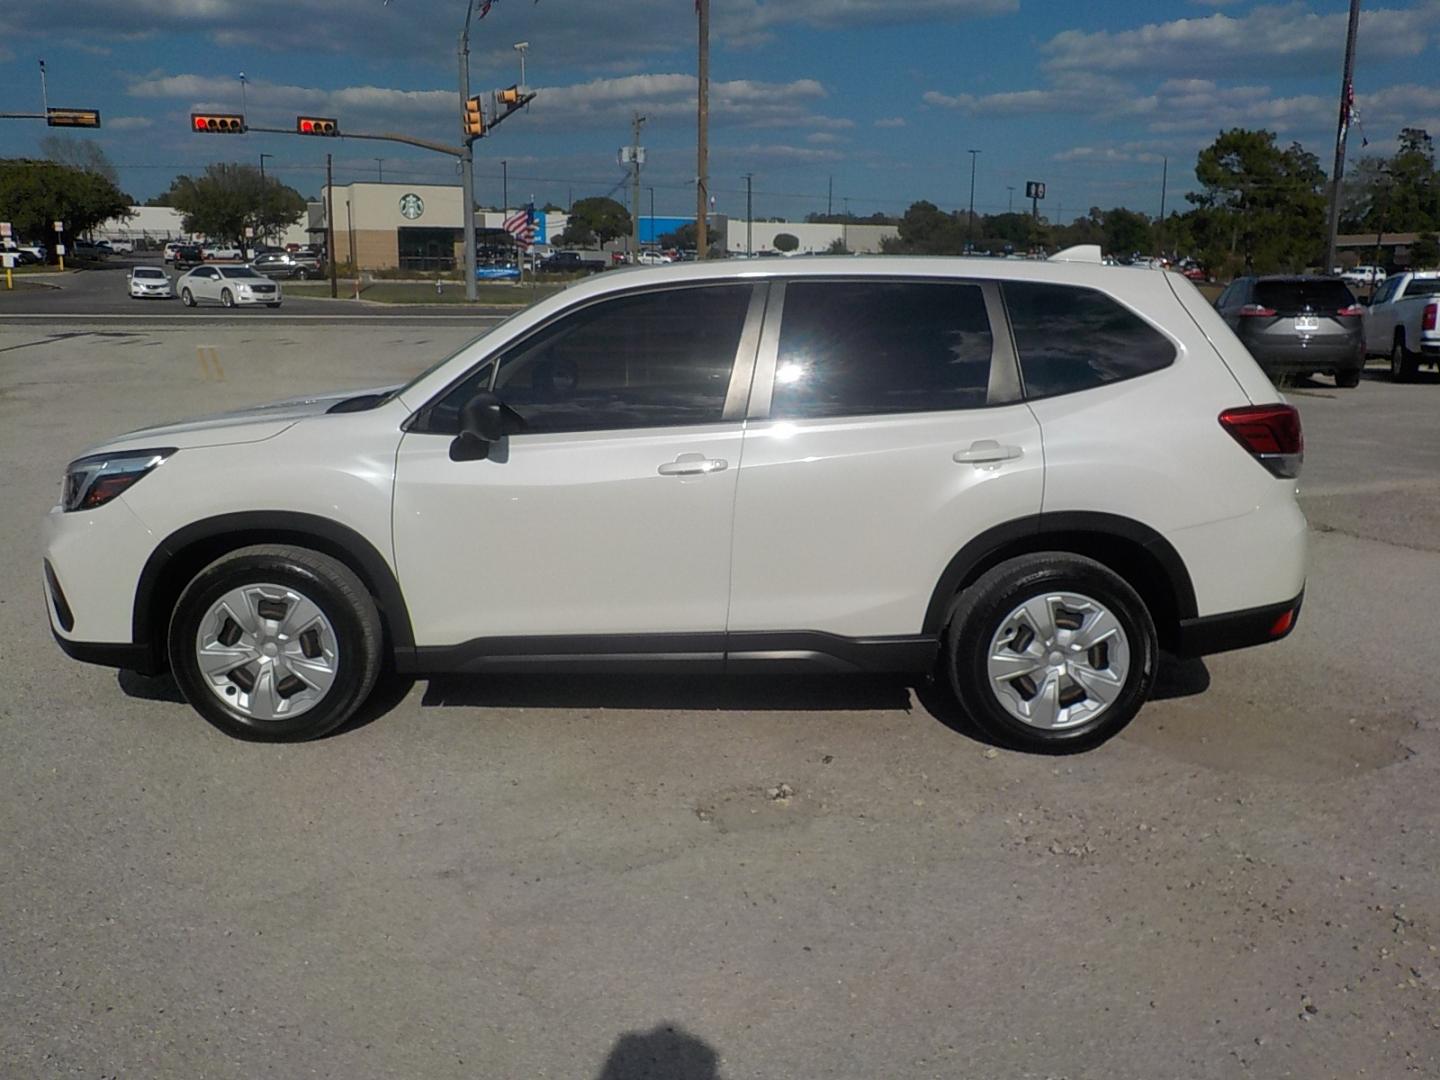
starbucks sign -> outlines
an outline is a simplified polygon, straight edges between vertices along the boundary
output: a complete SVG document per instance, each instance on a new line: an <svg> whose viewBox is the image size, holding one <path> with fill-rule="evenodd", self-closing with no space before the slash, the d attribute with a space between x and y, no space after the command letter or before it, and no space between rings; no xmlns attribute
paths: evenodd
<svg viewBox="0 0 1440 1080"><path fill-rule="evenodd" d="M420 218L424 212L424 202L418 194L412 193L406 193L399 199L399 209L403 217L412 221Z"/></svg>

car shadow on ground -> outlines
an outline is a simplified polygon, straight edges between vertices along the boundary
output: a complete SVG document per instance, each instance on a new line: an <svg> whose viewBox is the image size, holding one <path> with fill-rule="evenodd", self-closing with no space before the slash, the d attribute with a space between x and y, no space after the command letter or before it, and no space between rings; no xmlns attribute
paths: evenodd
<svg viewBox="0 0 1440 1080"><path fill-rule="evenodd" d="M715 1049L677 1024L662 1022L648 1032L626 1032L618 1037L601 1068L596 1080L719 1080L719 1056Z"/></svg>
<svg viewBox="0 0 1440 1080"><path fill-rule="evenodd" d="M701 675L539 674L491 674L471 676L438 676L430 678L419 703L424 707L501 708L814 712L913 711L914 704L960 736L988 745L999 745L966 715L946 685L933 679L884 675L839 674ZM406 699L419 679L386 671L365 703L346 723L322 738L340 737L382 719ZM1210 673L1201 659L1183 660L1162 654L1150 700L1155 701L1200 695L1210 688ZM184 699L170 674L148 677L121 670L116 676L121 692L134 699L184 704Z"/></svg>

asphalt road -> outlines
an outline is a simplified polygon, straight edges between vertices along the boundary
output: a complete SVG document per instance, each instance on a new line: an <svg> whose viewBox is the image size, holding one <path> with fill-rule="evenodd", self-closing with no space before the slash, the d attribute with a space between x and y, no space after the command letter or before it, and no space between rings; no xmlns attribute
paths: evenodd
<svg viewBox="0 0 1440 1080"><path fill-rule="evenodd" d="M355 318L375 318L401 322L426 319L487 324L511 312L513 308L477 305L466 309L451 303L433 305L390 305L346 298L347 282L340 281L340 299L302 297L294 292L286 295L281 310L260 307L230 310L215 306L186 307L178 300L142 300L130 298L125 274L132 265L165 265L157 257L133 259L117 256L86 270L61 274L25 275L14 278L20 287L13 290L0 289L0 319L29 321L71 320L78 316L98 317L135 322L205 321L244 324L279 320L282 324L323 321L348 321ZM461 283L447 283L446 288L452 291L464 288ZM172 278L179 276L170 268Z"/></svg>
<svg viewBox="0 0 1440 1080"><path fill-rule="evenodd" d="M1403 1077L1440 1075L1440 732L1435 630L1440 601L1440 380L1399 387L1375 376L1351 392L1314 384L1296 390L1308 434L1304 502L1313 526L1310 586L1300 628L1284 643L1166 670L1162 693L1119 738L1084 756L1048 759L995 750L976 739L937 694L889 680L450 679L399 687L360 725L309 746L259 746L226 740L177 701L173 686L70 663L50 641L38 585L37 522L56 496L63 462L93 440L134 425L317 389L378 384L418 369L465 338L467 326L278 326L0 326L0 458L7 466L0 543L0 1068L4 1077L291 1078L1009 1078Z"/></svg>

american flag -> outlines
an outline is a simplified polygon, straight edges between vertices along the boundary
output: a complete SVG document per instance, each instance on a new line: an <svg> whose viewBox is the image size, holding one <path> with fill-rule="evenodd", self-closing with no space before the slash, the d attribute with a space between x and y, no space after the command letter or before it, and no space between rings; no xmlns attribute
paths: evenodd
<svg viewBox="0 0 1440 1080"><path fill-rule="evenodd" d="M517 244L523 251L528 252L532 246L535 229L535 208L531 206L520 210L505 220L503 228L514 237Z"/></svg>

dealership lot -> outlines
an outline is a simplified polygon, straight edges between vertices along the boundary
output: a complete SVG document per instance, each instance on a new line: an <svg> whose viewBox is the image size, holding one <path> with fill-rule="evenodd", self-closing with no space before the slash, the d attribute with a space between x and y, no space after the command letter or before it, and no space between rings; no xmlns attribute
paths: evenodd
<svg viewBox="0 0 1440 1080"><path fill-rule="evenodd" d="M976 739L936 692L887 680L451 679L396 688L368 722L311 745L259 746L228 741L177 701L172 685L69 663L50 640L39 589L37 523L56 497L61 467L94 439L145 424L323 389L376 386L411 374L460 345L476 328L464 319L397 319L359 326L215 319L74 320L0 326L0 449L10 470L0 528L0 782L4 1003L0 1056L18 1076L597 1076L617 1037L671 1025L715 1054L724 1077L1432 1075L1440 1068L1440 696L1433 675L1440 592L1440 378L1398 387L1373 370L1355 391L1316 382L1295 389L1309 440L1303 502L1312 524L1311 581L1299 630L1278 645L1168 669L1162 694L1121 737L1087 756L1045 759L997 751Z"/></svg>

